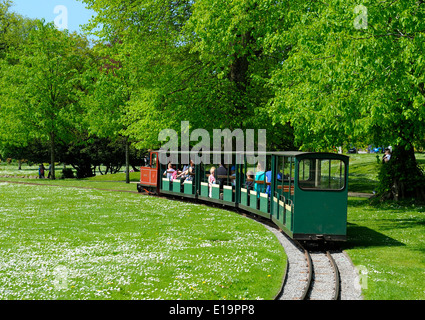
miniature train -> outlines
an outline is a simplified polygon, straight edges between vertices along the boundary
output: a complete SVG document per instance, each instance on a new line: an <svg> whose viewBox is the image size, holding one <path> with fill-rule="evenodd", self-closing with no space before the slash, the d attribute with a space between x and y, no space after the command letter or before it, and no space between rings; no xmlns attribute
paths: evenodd
<svg viewBox="0 0 425 320"><path fill-rule="evenodd" d="M349 157L340 154L304 152L269 152L265 154L265 162L254 165L248 163L245 156L232 152L233 160L239 157L243 157L241 161L234 161L235 165L223 166L219 164L213 165L195 164L191 161L180 168L173 168L177 164L160 162L160 151L151 151L148 167L141 167L141 179L137 186L139 193L146 189L160 195L168 195L189 198L235 208L269 219L290 237L296 240L317 241L345 241L347 234L347 219L348 177ZM218 159L211 154L211 159Z"/></svg>

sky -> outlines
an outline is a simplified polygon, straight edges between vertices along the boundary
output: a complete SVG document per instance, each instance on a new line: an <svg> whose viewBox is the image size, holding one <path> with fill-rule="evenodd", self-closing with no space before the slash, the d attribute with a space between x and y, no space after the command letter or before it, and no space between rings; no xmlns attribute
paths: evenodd
<svg viewBox="0 0 425 320"><path fill-rule="evenodd" d="M93 11L86 9L84 4L82 2L75 0L13 0L14 5L11 10L29 18L37 18L41 19L44 18L48 22L54 22L58 29L67 29L71 32L76 31L81 32L80 25L87 23L94 13Z"/></svg>

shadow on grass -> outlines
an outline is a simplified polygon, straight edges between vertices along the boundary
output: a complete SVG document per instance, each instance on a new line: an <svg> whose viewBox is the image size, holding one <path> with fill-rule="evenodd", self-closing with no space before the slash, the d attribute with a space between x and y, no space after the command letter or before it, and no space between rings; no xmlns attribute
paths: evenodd
<svg viewBox="0 0 425 320"><path fill-rule="evenodd" d="M344 245L344 249L349 249L363 247L380 247L378 246L386 247L401 246L405 246L405 244L385 235L374 230L366 227L357 225L352 223L347 223L347 241Z"/></svg>
<svg viewBox="0 0 425 320"><path fill-rule="evenodd" d="M404 241L401 242L387 235L395 236L398 239L421 233L425 225L425 205L417 205L414 200L398 201L400 202L392 201L380 202L375 199L371 199L348 197L348 206L351 210L352 218L355 220L363 221L358 225L352 222L347 224L347 241L346 248L361 247L388 247L405 246ZM425 251L424 246L420 246L419 251Z"/></svg>
<svg viewBox="0 0 425 320"><path fill-rule="evenodd" d="M370 179L363 177L355 177L357 178L350 177L349 183L348 186L350 192L371 192L377 189L377 188L379 184L380 183L375 180Z"/></svg>

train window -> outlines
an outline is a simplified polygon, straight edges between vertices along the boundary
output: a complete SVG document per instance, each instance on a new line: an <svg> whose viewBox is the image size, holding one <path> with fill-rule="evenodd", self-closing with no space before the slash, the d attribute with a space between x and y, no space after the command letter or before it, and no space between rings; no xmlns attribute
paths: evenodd
<svg viewBox="0 0 425 320"><path fill-rule="evenodd" d="M305 159L300 161L298 173L298 184L301 189L310 190L341 190L345 188L345 165L343 161L334 159Z"/></svg>
<svg viewBox="0 0 425 320"><path fill-rule="evenodd" d="M154 168L155 170L157 163L157 153L152 153L151 156L151 168Z"/></svg>

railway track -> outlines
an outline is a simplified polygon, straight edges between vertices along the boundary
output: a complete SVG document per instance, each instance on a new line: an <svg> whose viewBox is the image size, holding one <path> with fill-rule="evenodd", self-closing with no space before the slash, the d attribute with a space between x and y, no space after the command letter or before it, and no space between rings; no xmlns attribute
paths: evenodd
<svg viewBox="0 0 425 320"><path fill-rule="evenodd" d="M306 300L338 300L340 295L340 276L338 268L329 251L310 251L306 250L305 254L309 264L310 278L309 284L306 288L303 298Z"/></svg>
<svg viewBox="0 0 425 320"><path fill-rule="evenodd" d="M357 272L349 259L342 251L338 250L331 251L325 250L319 250L317 247L309 248L291 239L281 232L272 227L267 228L276 235L283 246L288 257L285 280L280 293L275 300L361 300L361 293L357 286L358 280Z"/></svg>

